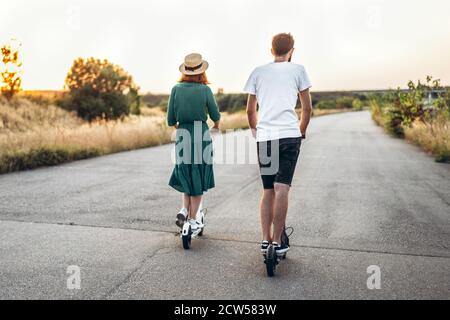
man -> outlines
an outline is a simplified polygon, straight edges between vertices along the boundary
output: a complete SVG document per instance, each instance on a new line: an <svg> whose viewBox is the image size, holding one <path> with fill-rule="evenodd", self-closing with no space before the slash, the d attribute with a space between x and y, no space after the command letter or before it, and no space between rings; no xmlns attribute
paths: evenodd
<svg viewBox="0 0 450 320"><path fill-rule="evenodd" d="M311 99L309 91L311 84L304 67L290 62L294 49L294 40L291 34L281 33L273 37L271 51L274 57L274 62L256 68L251 74L243 90L248 93L247 114L250 128L257 142L259 164L264 191L260 203L260 214L263 240L261 244L261 252L266 253L270 241L274 247L277 255L281 256L289 250L289 244L285 241L281 241L284 230L288 206L288 196L298 157L300 151L301 139L305 139L312 109ZM299 96L302 108L300 124L295 109Z"/></svg>

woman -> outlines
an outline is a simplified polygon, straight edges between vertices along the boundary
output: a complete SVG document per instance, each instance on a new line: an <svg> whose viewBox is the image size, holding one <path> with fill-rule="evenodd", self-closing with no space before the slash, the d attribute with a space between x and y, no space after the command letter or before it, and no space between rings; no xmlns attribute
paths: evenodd
<svg viewBox="0 0 450 320"><path fill-rule="evenodd" d="M207 122L208 115L214 123L213 129L218 129L220 117L219 110L211 89L207 86L208 82L205 72L209 65L207 61L203 60L201 55L193 53L186 56L185 61L179 68L182 75L178 84L173 87L168 104L167 119L168 125L177 127L176 138L176 164L168 184L178 191L183 193L183 205L177 216L176 224L181 228L187 218L193 231L203 227L202 221L197 221L197 212L200 207L203 193L215 186L214 180L212 158L212 143Z"/></svg>

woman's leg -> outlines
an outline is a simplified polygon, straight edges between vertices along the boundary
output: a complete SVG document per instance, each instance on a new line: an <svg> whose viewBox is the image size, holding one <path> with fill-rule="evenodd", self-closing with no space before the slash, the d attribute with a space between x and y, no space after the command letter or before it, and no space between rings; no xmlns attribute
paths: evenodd
<svg viewBox="0 0 450 320"><path fill-rule="evenodd" d="M190 196L188 194L184 193L183 194L182 196L183 208L186 208L188 211L189 213L190 201Z"/></svg>
<svg viewBox="0 0 450 320"><path fill-rule="evenodd" d="M192 219L196 219L196 215L200 205L202 198L201 194L200 196L191 196L190 199L190 209L189 207L190 216Z"/></svg>

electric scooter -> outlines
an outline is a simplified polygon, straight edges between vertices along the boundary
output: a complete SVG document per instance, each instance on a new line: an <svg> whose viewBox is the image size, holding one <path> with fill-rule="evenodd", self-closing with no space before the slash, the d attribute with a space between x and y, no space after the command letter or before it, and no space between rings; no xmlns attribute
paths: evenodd
<svg viewBox="0 0 450 320"><path fill-rule="evenodd" d="M197 214L197 219L199 219L203 225L203 227L193 231L190 224L187 218L184 223L180 232L180 235L182 240L182 244L184 249L187 250L190 248L192 239L197 237L198 236L202 236L204 231L205 217L207 212L207 208L200 208Z"/></svg>
<svg viewBox="0 0 450 320"><path fill-rule="evenodd" d="M264 260L266 267L267 275L272 278L275 274L277 265L281 262L279 261L286 259L287 255L287 252L283 253L282 255L278 256L275 250L275 247L271 244L269 244L268 248L265 254L263 254ZM285 244L289 246L289 237L293 232L293 228L291 227L287 227L289 228L284 227L281 239L282 244ZM292 230L291 231L291 232L288 236L286 231L288 229Z"/></svg>

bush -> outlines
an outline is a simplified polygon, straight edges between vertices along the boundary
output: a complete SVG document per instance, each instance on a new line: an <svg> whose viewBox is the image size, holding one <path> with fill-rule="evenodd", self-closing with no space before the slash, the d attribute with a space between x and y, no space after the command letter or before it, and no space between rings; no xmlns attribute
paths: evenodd
<svg viewBox="0 0 450 320"><path fill-rule="evenodd" d="M336 104L335 101L331 100L321 100L317 103L316 103L314 108L319 109L334 109L336 108Z"/></svg>
<svg viewBox="0 0 450 320"><path fill-rule="evenodd" d="M353 99L352 103L352 107L354 111L361 111L363 108L363 103L360 99L356 98L357 99Z"/></svg>
<svg viewBox="0 0 450 320"><path fill-rule="evenodd" d="M336 100L336 108L339 109L349 109L353 107L353 97L348 96L344 96L342 97L338 97Z"/></svg>
<svg viewBox="0 0 450 320"><path fill-rule="evenodd" d="M140 98L138 92L138 88L134 83L132 77L122 68L107 61L91 58L88 59L78 58L74 62L66 78L66 86L69 90L68 95L61 101L61 105L67 109L76 111L79 117L89 121L99 118L110 119L114 119L121 118L131 113L140 114Z"/></svg>
<svg viewBox="0 0 450 320"><path fill-rule="evenodd" d="M404 130L402 125L403 121L403 116L401 112L398 108L392 107L388 107L385 114L386 119L385 120L384 125L388 132L398 137L403 137L404 135Z"/></svg>
<svg viewBox="0 0 450 320"><path fill-rule="evenodd" d="M450 122L447 115L444 113L438 116L444 118L438 119L435 123L429 124L425 124L417 121L410 127L405 128L405 138L421 147L425 150L435 155L435 160L438 162L450 162Z"/></svg>
<svg viewBox="0 0 450 320"><path fill-rule="evenodd" d="M248 94L217 94L216 96L216 100L218 105L221 112L235 112L246 109L247 98Z"/></svg>
<svg viewBox="0 0 450 320"><path fill-rule="evenodd" d="M385 119L384 113L381 104L378 99L372 98L369 103L371 110L372 119L374 120L377 125L382 126L384 127Z"/></svg>

